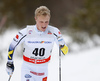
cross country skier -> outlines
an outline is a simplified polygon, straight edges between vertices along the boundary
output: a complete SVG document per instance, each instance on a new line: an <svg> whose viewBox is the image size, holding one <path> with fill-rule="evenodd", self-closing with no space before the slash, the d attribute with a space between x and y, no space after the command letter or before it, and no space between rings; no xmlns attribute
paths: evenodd
<svg viewBox="0 0 100 81"><path fill-rule="evenodd" d="M27 25L27 27L19 31L13 39L9 47L8 54L8 59L7 63L6 68L8 75L12 75L13 71L14 71L14 67L13 58L14 52L17 46L21 44L22 42L23 44L23 50L24 48L23 55L23 62L21 70L21 81L47 81L48 71L48 64L50 60L53 46L54 42L55 41L61 48L62 53L65 55L68 53L68 48L65 43L63 39L59 30L55 27L49 25L49 21L51 16L50 14L50 10L45 6L42 6L38 7L35 11L35 17L36 25Z"/></svg>

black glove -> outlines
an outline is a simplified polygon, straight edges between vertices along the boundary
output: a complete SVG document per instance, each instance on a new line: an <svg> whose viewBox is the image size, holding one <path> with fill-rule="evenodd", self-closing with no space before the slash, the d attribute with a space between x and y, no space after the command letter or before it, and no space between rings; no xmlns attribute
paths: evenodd
<svg viewBox="0 0 100 81"><path fill-rule="evenodd" d="M10 75L14 72L14 66L13 62L7 62L6 66L6 70L9 76Z"/></svg>

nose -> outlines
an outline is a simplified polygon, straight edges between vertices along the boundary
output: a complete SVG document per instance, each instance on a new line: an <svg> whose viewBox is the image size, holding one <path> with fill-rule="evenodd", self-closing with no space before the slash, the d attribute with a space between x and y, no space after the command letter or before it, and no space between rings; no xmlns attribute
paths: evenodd
<svg viewBox="0 0 100 81"><path fill-rule="evenodd" d="M42 26L45 27L46 27L46 23L43 23Z"/></svg>

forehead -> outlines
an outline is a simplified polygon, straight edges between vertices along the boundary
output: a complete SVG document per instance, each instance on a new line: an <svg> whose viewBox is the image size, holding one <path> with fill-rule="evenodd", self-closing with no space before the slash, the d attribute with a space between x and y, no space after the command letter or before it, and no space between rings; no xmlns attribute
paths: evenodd
<svg viewBox="0 0 100 81"><path fill-rule="evenodd" d="M39 20L49 20L50 18L50 16L46 15L47 16L39 15L41 16L37 16L36 19Z"/></svg>

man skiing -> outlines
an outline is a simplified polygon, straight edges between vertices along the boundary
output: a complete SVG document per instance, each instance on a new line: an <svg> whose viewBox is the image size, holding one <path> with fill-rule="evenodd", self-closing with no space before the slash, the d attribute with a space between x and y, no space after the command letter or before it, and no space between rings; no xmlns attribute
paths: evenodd
<svg viewBox="0 0 100 81"><path fill-rule="evenodd" d="M49 25L50 17L51 17L50 12L50 10L45 6L42 6L38 7L35 11L35 17L36 25L27 25L27 27L19 31L13 39L9 47L8 54L8 59L7 63L6 68L8 75L12 75L13 71L14 71L14 67L13 58L14 52L17 46L21 44L22 42L23 44L23 62L21 70L21 81L47 81L48 71L48 64L50 60L53 46L54 42L56 42L60 47L63 54L66 55L68 52L68 48L65 43L63 39L59 30L55 27Z"/></svg>

